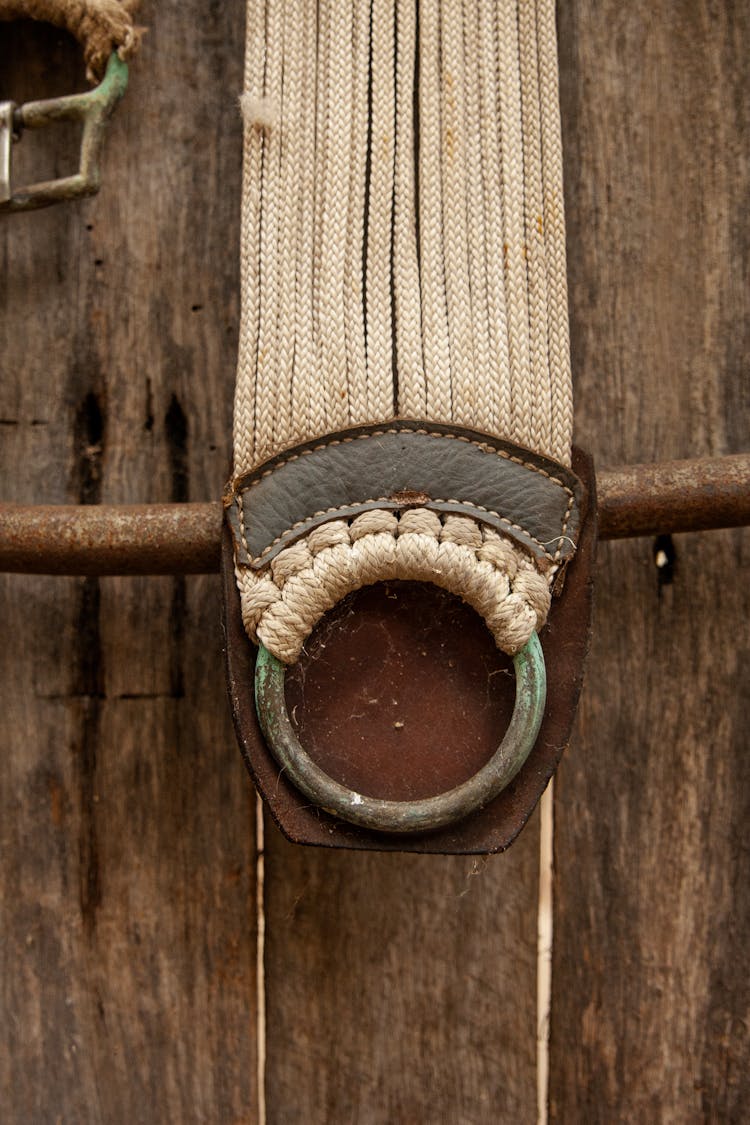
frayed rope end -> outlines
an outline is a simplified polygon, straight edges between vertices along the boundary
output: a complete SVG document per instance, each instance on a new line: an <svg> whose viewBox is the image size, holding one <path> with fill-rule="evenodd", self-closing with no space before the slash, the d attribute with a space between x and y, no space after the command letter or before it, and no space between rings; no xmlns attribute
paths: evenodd
<svg viewBox="0 0 750 1125"><path fill-rule="evenodd" d="M266 96L260 96L247 92L240 95L239 101L241 113L246 124L261 130L270 131L278 125L280 117L279 105L275 98Z"/></svg>

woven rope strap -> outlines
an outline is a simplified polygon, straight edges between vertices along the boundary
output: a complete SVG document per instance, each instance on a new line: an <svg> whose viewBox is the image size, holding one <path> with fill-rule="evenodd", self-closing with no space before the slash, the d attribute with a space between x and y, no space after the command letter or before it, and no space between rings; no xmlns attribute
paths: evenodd
<svg viewBox="0 0 750 1125"><path fill-rule="evenodd" d="M465 0L447 4L398 0L249 0L247 28L242 246L242 317L235 405L234 450L237 477L289 445L347 426L405 416L484 429L569 465L572 419L554 0ZM461 595L482 614L501 648L515 653L545 620L554 568L543 573L523 549L470 519L414 509L399 516L385 510L329 523L281 553L261 572L237 565L246 630L282 660L293 661L319 617L351 589L386 578L427 580Z"/></svg>

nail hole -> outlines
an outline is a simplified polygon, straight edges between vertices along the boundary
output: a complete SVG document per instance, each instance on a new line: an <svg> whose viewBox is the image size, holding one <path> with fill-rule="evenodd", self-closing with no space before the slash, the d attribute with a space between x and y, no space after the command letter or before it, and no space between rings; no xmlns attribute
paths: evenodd
<svg viewBox="0 0 750 1125"><path fill-rule="evenodd" d="M660 587L672 584L674 579L677 555L671 535L661 535L656 538L653 545L653 558L657 571L658 583Z"/></svg>

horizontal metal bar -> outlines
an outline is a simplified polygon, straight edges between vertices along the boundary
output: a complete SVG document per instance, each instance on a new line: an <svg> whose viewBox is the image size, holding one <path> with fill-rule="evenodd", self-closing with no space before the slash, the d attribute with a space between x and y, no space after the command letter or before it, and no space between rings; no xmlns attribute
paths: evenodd
<svg viewBox="0 0 750 1125"><path fill-rule="evenodd" d="M612 539L743 526L750 523L750 453L714 458L704 458L620 467L599 472L597 478L600 538Z"/></svg>
<svg viewBox="0 0 750 1125"><path fill-rule="evenodd" d="M219 501L204 503L102 506L26 506L0 503L0 571L66 575L146 575L217 572L223 507ZM738 526L750 523L750 453L731 456L625 467L601 471L597 478L600 538L610 539Z"/></svg>
<svg viewBox="0 0 750 1125"><path fill-rule="evenodd" d="M220 502L202 503L136 505L39 506L0 505L0 571L66 575L102 575L204 573L219 571L222 506Z"/></svg>

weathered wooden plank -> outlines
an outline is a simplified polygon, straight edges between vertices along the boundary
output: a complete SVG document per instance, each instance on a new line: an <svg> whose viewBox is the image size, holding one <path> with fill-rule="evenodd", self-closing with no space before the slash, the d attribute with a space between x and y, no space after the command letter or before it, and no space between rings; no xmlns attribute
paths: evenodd
<svg viewBox="0 0 750 1125"><path fill-rule="evenodd" d="M224 696L218 582L213 578L66 580L11 577L2 579L0 838L2 925L0 1097L4 1122L255 1121L256 1117L254 798L235 747ZM239 209L240 127L233 102L241 84L243 5L215 5L163 2L148 14L151 29L132 71L130 88L112 123L100 194L95 200L3 220L0 231L4 301L1 318L0 454L4 498L38 502L157 501L214 498L227 474L238 305L236 233ZM2 30L2 96L36 97L70 91L82 79L75 46L51 29L19 24ZM43 152L56 173L71 167L73 137L48 132L18 145L19 173Z"/></svg>
<svg viewBox="0 0 750 1125"><path fill-rule="evenodd" d="M558 777L556 815L556 900L552 1024L551 1112L556 1121L740 1122L750 1111L747 1059L750 991L743 965L750 934L750 872L745 837L749 808L747 617L750 605L745 577L750 538L742 531L676 537L674 567L657 572L650 541L610 544L602 550L594 643L576 736ZM750 47L750 19L746 6L697 2L659 5L579 2L560 6L571 310L578 438L604 461L634 461L747 449L748 233L750 111L746 63Z"/></svg>
<svg viewBox="0 0 750 1125"><path fill-rule="evenodd" d="M538 875L538 825L536 816L508 854L483 859L324 852L289 845L275 829L268 829L266 882L268 1043L267 1081L269 1122L314 1122L381 1123L443 1121L462 1123L535 1120L535 1034L536 906Z"/></svg>

